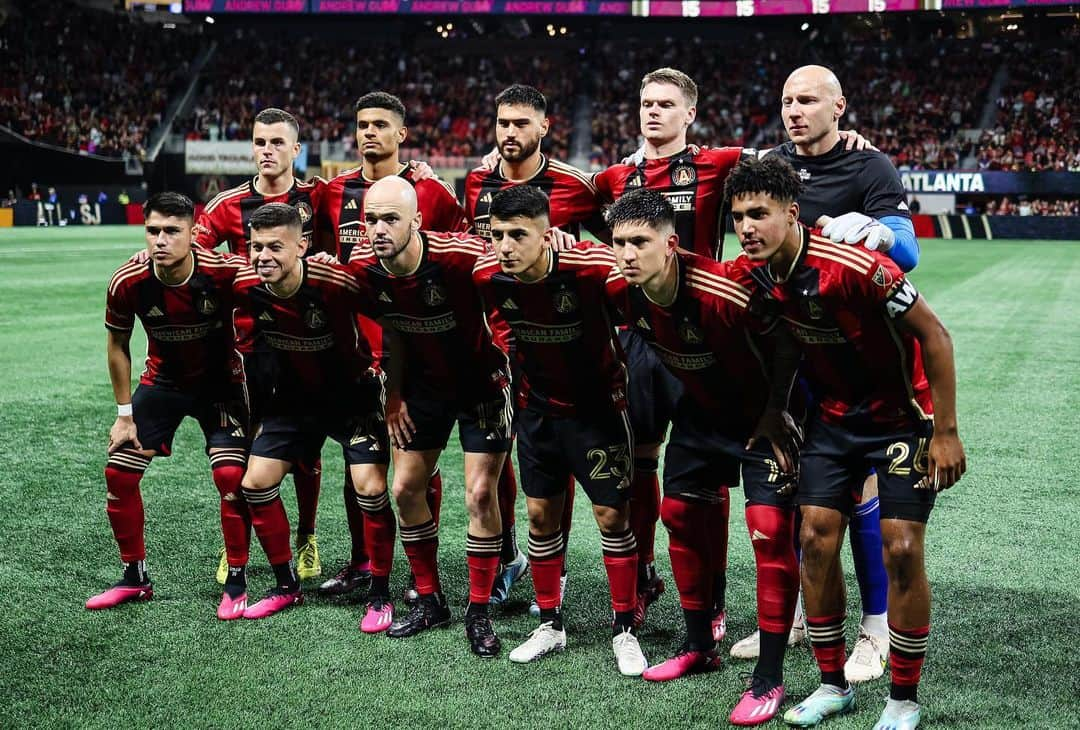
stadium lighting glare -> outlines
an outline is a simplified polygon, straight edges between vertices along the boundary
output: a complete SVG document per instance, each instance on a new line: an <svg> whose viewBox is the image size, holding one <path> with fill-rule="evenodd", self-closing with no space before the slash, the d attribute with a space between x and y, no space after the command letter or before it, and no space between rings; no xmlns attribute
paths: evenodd
<svg viewBox="0 0 1080 730"><path fill-rule="evenodd" d="M448 23L446 24L446 28L448 31L452 31L453 29L453 25L452 23Z"/></svg>
<svg viewBox="0 0 1080 730"><path fill-rule="evenodd" d="M443 25L439 25L436 27L436 31L440 34L444 32L444 27Z"/></svg>
<svg viewBox="0 0 1080 730"><path fill-rule="evenodd" d="M804 22L800 27L800 29L804 32L808 30L810 26L808 22Z"/></svg>
<svg viewBox="0 0 1080 730"><path fill-rule="evenodd" d="M563 27L560 27L560 34L564 35L568 32L566 27L565 26L561 26Z"/></svg>
<svg viewBox="0 0 1080 730"><path fill-rule="evenodd" d="M205 22L209 24L214 24L215 20L212 16L206 16L205 18Z"/></svg>
<svg viewBox="0 0 1080 730"><path fill-rule="evenodd" d="M165 23L163 24L163 28L169 30L174 29L177 27L175 23Z"/></svg>
<svg viewBox="0 0 1080 730"><path fill-rule="evenodd" d="M1006 30L1013 31L1013 30L1017 30L1019 28L1018 24L1014 23L1011 23L1006 26Z"/></svg>

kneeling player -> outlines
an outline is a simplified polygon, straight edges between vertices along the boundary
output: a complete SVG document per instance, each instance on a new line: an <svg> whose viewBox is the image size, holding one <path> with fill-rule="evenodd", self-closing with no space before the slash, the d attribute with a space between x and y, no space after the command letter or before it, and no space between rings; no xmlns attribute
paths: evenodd
<svg viewBox="0 0 1080 730"><path fill-rule="evenodd" d="M385 491L388 454L382 379L372 374L372 361L356 328L355 315L368 305L360 286L345 268L301 258L306 247L299 210L284 203L272 203L255 210L250 219L250 251L253 268L236 279L237 313L252 324L260 381L269 385L242 486L252 517L252 524L274 570L276 584L264 599L246 609L244 617L258 620L304 600L289 545L289 526L279 492L280 482L296 464L313 464L328 436L339 442L357 494ZM376 544L369 544L375 573ZM390 544L392 558L392 521Z"/></svg>
<svg viewBox="0 0 1080 730"><path fill-rule="evenodd" d="M139 483L153 456L170 455L173 436L186 415L197 419L203 431L215 483L221 496L220 511L229 572L218 616L224 620L239 618L247 605L243 571L248 559L248 512L239 491L247 452L246 413L238 366L233 355L233 282L244 260L191 246L195 207L187 197L176 193L159 193L144 204L146 240L150 261L126 263L113 276L107 293L108 365L119 414L111 430L105 474L107 489L107 512L124 564L122 581L86 602L87 609L111 608L123 602L150 599L154 591L145 567L144 518ZM130 340L136 317L141 321L149 339L146 369L132 398Z"/></svg>
<svg viewBox="0 0 1080 730"><path fill-rule="evenodd" d="M529 555L541 623L528 640L509 654L512 661L525 663L566 647L566 635L562 625L560 586L565 547L561 528L562 510L568 481L573 475L589 495L600 531L614 614L612 643L621 674L638 676L648 667L633 630L638 556L629 521L629 488L632 466L633 441L626 410L626 366L614 332L614 305L625 286L610 249L600 246L556 251L546 237L550 227L547 195L535 188L522 184L494 194L490 208L493 251L478 262L474 275L490 319L506 321L511 331L521 375L518 387L520 412L516 423L519 469L530 520Z"/></svg>
<svg viewBox="0 0 1080 730"><path fill-rule="evenodd" d="M967 468L957 431L954 364L951 340L943 325L892 260L875 252L835 244L798 223L800 179L788 163L776 157L740 163L726 185L733 218L763 309L771 306L802 345L805 357L804 371L816 402L801 455L798 500L801 508L802 579L808 630L821 673L821 687L783 717L790 725L809 726L854 707L854 692L844 677L844 591L839 552L856 493L870 467L878 471L885 563L889 578L888 611L892 681L889 700L875 729L916 728L920 715L916 692L929 635L930 597L924 562L925 529L937 492L953 485Z"/></svg>
<svg viewBox="0 0 1080 730"><path fill-rule="evenodd" d="M630 286L623 309L629 324L685 389L672 415L672 430L666 452L661 516L669 534L672 569L687 625L687 641L676 656L644 672L647 680L664 681L720 666L710 622L717 522L726 521L717 484L736 484L741 470L746 500L746 519L757 566L758 619L763 647L749 687L729 718L736 725L754 725L766 722L776 714L784 697L783 658L798 588L798 568L792 541L794 521L792 494L799 433L785 409L799 354L790 337L765 340L750 335L749 289L733 279L731 266L679 249L673 207L659 192L643 188L620 197L607 212L616 258ZM772 449L757 442L770 440Z"/></svg>

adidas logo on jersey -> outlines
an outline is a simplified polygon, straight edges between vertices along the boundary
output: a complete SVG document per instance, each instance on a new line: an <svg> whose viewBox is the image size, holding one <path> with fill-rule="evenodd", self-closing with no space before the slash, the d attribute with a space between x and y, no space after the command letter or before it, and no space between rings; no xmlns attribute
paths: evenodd
<svg viewBox="0 0 1080 730"><path fill-rule="evenodd" d="M751 540L754 541L765 540L769 540L770 538L759 530L755 529L751 536Z"/></svg>
<svg viewBox="0 0 1080 730"><path fill-rule="evenodd" d="M501 306L503 309L510 310L516 310L520 309L512 299L509 298L503 302Z"/></svg>
<svg viewBox="0 0 1080 730"><path fill-rule="evenodd" d="M486 203L490 204L492 200L492 195L490 192L483 195L480 199L480 203Z"/></svg>
<svg viewBox="0 0 1080 730"><path fill-rule="evenodd" d="M357 205L357 201L354 199L350 199L348 203L344 207L345 210L356 210L358 206Z"/></svg>
<svg viewBox="0 0 1080 730"><path fill-rule="evenodd" d="M393 303L392 299L387 292L384 291L379 294L378 300L384 302L389 303Z"/></svg>
<svg viewBox="0 0 1080 730"><path fill-rule="evenodd" d="M161 317L165 316L163 312L156 305L151 307L151 309L147 312L147 316L152 317Z"/></svg>
<svg viewBox="0 0 1080 730"><path fill-rule="evenodd" d="M260 314L259 319L260 321L273 322L274 318L272 314L268 311L265 311Z"/></svg>
<svg viewBox="0 0 1080 730"><path fill-rule="evenodd" d="M636 323L637 327L644 330L652 330L645 318L641 317Z"/></svg>

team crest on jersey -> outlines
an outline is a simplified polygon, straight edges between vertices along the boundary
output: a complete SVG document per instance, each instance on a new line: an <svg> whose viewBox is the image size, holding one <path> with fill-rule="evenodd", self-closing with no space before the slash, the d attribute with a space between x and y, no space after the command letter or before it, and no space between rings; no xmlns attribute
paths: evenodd
<svg viewBox="0 0 1080 730"><path fill-rule="evenodd" d="M565 290L561 290L553 295L553 305L556 311L562 314L567 314L577 310L579 306L577 296L572 292Z"/></svg>
<svg viewBox="0 0 1080 730"><path fill-rule="evenodd" d="M883 265L879 265L872 278L874 283L883 288L887 288L893 284L893 278L891 274Z"/></svg>
<svg viewBox="0 0 1080 730"><path fill-rule="evenodd" d="M689 165L678 165L671 170L671 180L674 186L687 186L695 183L697 179L697 174L695 168Z"/></svg>
<svg viewBox="0 0 1080 730"><path fill-rule="evenodd" d="M811 319L818 320L824 316L824 311L816 297L812 297L803 300L802 305L805 312Z"/></svg>
<svg viewBox="0 0 1080 730"><path fill-rule="evenodd" d="M438 306L446 302L446 292L439 284L433 283L429 283L427 287L423 290L422 297L425 304L430 307Z"/></svg>
<svg viewBox="0 0 1080 730"><path fill-rule="evenodd" d="M805 168L800 168L797 173L801 181L805 182L810 180L811 176L810 172Z"/></svg>
<svg viewBox="0 0 1080 730"><path fill-rule="evenodd" d="M195 303L196 309L202 314L208 316L216 312L218 308L218 301L213 296L206 294L197 299Z"/></svg>
<svg viewBox="0 0 1080 730"><path fill-rule="evenodd" d="M302 224L306 224L312 219L313 215L312 207L309 203L302 201L297 204L297 209L301 218Z"/></svg>
<svg viewBox="0 0 1080 730"><path fill-rule="evenodd" d="M701 329L691 322L685 321L678 326L678 333L681 339L688 344L701 344L703 341L703 333Z"/></svg>
<svg viewBox="0 0 1080 730"><path fill-rule="evenodd" d="M319 329L325 327L327 323L326 313L317 307L313 306L306 310L304 317L304 322L309 329Z"/></svg>

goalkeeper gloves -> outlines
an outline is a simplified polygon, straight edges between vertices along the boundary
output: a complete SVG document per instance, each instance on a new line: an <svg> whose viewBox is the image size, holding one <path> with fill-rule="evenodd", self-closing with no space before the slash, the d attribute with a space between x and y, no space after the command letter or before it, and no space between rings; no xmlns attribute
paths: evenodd
<svg viewBox="0 0 1080 730"><path fill-rule="evenodd" d="M822 234L835 243L855 244L862 242L867 250L878 250L884 253L890 250L895 242L895 233L887 226L878 220L857 212L848 212L832 219L822 228Z"/></svg>

